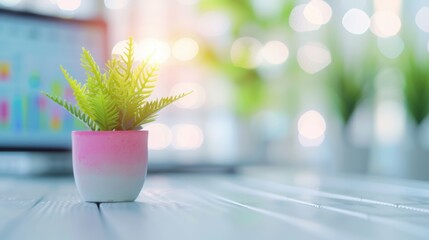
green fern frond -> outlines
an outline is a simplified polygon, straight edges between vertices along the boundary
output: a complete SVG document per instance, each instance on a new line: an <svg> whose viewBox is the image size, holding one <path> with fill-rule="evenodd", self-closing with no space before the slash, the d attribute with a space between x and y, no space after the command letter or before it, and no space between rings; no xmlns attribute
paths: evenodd
<svg viewBox="0 0 429 240"><path fill-rule="evenodd" d="M139 108L144 101L149 98L153 91L155 87L156 78L158 75L157 73L159 68L155 66L151 66L146 62L140 64L134 72L132 78L132 87L130 88L131 92L129 94L128 104L131 109L135 109Z"/></svg>
<svg viewBox="0 0 429 240"><path fill-rule="evenodd" d="M90 116L81 111L75 106L74 106L70 103L58 97L56 97L44 92L42 92L42 93L56 103L61 106L71 114L78 119L83 123L89 128L94 131L97 131L99 128L97 124L92 120Z"/></svg>
<svg viewBox="0 0 429 240"><path fill-rule="evenodd" d="M107 89L111 89L113 90L115 86L113 86L117 83L117 79L121 78L117 70L118 62L116 58L112 58L106 63L106 67L107 69L105 70L106 74L105 84L107 88Z"/></svg>
<svg viewBox="0 0 429 240"><path fill-rule="evenodd" d="M85 86L84 86L72 77L71 76L63 67L64 66L60 66L62 72L67 81L68 81L69 85L73 91L77 104L82 111L87 115L91 117L92 115L92 109L91 109L87 94L86 95L86 90Z"/></svg>
<svg viewBox="0 0 429 240"><path fill-rule="evenodd" d="M135 129L144 124L154 121L157 116L156 114L162 109L167 106L180 99L188 95L193 92L189 92L187 93L183 93L178 95L166 97L161 97L163 98L153 100L145 103L144 106L137 110L135 114L135 124L132 129Z"/></svg>
<svg viewBox="0 0 429 240"><path fill-rule="evenodd" d="M125 52L120 56L121 59L123 64L120 65L120 69L121 68L123 72L122 73L123 81L125 81L129 80L129 79L132 74L132 70L134 62L134 42L133 38L129 38Z"/></svg>
<svg viewBox="0 0 429 240"><path fill-rule="evenodd" d="M93 58L91 54L87 49L83 48L82 47L81 62L81 66L85 69L87 76L93 76L97 82L102 82L101 71L100 73L100 68Z"/></svg>
<svg viewBox="0 0 429 240"><path fill-rule="evenodd" d="M102 92L99 92L95 97L91 99L92 106L94 113L94 120L97 124L102 130L114 130L117 125L119 118L119 114L116 106L113 100L106 95Z"/></svg>
<svg viewBox="0 0 429 240"><path fill-rule="evenodd" d="M91 98L92 97L96 96L99 90L104 87L102 73L100 72L100 68L93 58L89 51L84 48L82 48L81 61L81 65L85 70L87 78L87 83L86 83L88 94Z"/></svg>
<svg viewBox="0 0 429 240"><path fill-rule="evenodd" d="M157 80L159 67L156 65L154 66L148 66L144 72L143 74L142 81L139 81L140 86L139 87L139 91L150 90L149 95L151 94Z"/></svg>

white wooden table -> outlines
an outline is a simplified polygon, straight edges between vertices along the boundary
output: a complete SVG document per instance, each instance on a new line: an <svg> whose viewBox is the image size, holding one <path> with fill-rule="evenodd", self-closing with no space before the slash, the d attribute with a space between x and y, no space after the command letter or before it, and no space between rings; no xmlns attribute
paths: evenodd
<svg viewBox="0 0 429 240"><path fill-rule="evenodd" d="M19 179L0 177L0 240L25 240L74 239L79 240L92 239L214 239L218 240L237 239L411 239L429 239L429 184L421 182L375 179L354 177L324 177L308 172L300 172L292 173L280 170L263 170L234 175L198 175L186 174L149 176L141 193L136 202L96 204L81 202L73 182L72 178L28 179Z"/></svg>

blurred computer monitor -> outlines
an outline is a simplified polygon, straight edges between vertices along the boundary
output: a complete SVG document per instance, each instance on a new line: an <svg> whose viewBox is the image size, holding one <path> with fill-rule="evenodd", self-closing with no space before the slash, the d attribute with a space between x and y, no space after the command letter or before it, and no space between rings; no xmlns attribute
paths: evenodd
<svg viewBox="0 0 429 240"><path fill-rule="evenodd" d="M81 67L79 62L82 46L90 50L95 60L100 63L105 62L107 55L107 26L102 20L79 20L65 19L0 9L0 174L28 175L49 174L59 174L71 172L71 157L69 153L71 146L70 132L84 127L65 111L41 94L42 90L74 102L73 94L63 76L59 66L63 65L76 79L85 79L85 74Z"/></svg>
<svg viewBox="0 0 429 240"><path fill-rule="evenodd" d="M102 21L65 19L5 10L0 10L0 150L11 150L70 149L70 131L81 128L81 124L69 114L44 96L41 91L48 92L65 98L73 102L73 94L62 74L59 65L63 65L76 79L85 79L85 74L79 63L82 45L90 51L97 62L101 63L105 62L107 53L107 41L106 24Z"/></svg>

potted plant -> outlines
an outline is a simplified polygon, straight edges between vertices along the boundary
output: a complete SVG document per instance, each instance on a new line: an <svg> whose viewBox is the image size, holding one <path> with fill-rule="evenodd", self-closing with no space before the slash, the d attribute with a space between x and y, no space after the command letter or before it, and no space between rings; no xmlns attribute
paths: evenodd
<svg viewBox="0 0 429 240"><path fill-rule="evenodd" d="M157 77L158 65L150 61L150 57L137 64L134 61L134 42L131 37L123 54L117 57L113 57L107 62L104 74L87 49L83 48L81 56L81 64L86 73L86 83L82 84L75 79L61 66L62 73L73 91L76 101L76 106L60 98L44 93L48 97L86 125L91 131L72 131L72 140L73 170L76 185L83 200L90 202L109 202L134 201L141 190L146 176L148 155L147 150L148 131L142 130L142 126L156 119L158 111L189 93L149 100L154 88Z"/></svg>

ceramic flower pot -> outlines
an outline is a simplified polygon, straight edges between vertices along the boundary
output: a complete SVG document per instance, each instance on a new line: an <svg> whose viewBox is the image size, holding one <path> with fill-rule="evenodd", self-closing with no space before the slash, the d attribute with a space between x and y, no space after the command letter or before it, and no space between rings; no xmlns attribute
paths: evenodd
<svg viewBox="0 0 429 240"><path fill-rule="evenodd" d="M148 151L147 149L148 131L72 131L72 144L73 166L74 178L79 192L83 200L89 202L113 202L134 201L140 193L144 183L147 171L147 165Z"/></svg>

